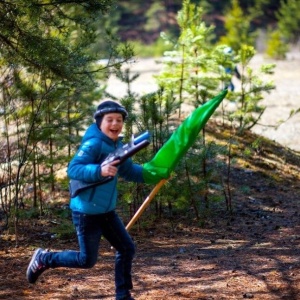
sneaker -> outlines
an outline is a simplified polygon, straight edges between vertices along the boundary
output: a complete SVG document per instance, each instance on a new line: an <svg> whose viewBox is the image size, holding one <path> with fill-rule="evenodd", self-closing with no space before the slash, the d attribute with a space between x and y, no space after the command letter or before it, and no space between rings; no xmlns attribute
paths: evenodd
<svg viewBox="0 0 300 300"><path fill-rule="evenodd" d="M34 253L30 262L27 269L26 276L29 283L35 283L40 275L47 269L49 269L40 261L41 254L48 252L49 251L39 248L34 252Z"/></svg>

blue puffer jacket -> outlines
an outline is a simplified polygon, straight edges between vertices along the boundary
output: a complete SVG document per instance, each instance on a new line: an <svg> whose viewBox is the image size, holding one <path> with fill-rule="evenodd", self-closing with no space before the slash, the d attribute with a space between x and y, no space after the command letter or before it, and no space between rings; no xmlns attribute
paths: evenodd
<svg viewBox="0 0 300 300"><path fill-rule="evenodd" d="M82 140L81 146L69 164L67 172L70 179L75 179L87 182L95 182L104 178L101 175L101 163L107 156L117 148L121 147L123 144L120 138L116 143L99 130L96 124L92 124L87 130ZM117 175L111 181L83 191L77 196L71 199L70 207L72 210L88 214L99 214L108 212L115 209L117 201ZM126 180L136 182L144 182L142 174L142 166L133 163L131 159L129 158L118 167L118 174Z"/></svg>

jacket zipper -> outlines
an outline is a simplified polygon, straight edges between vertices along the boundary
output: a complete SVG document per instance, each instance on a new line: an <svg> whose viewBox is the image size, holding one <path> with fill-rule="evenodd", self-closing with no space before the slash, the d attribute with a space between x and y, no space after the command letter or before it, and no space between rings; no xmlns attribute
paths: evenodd
<svg viewBox="0 0 300 300"><path fill-rule="evenodd" d="M108 212L108 209L111 205L112 199L112 195L113 197L114 192L112 192L110 199L110 200L106 209L106 212ZM117 181L117 179L113 179L114 183L113 191L116 189ZM115 151L118 147L117 146L117 142L113 143L115 144Z"/></svg>

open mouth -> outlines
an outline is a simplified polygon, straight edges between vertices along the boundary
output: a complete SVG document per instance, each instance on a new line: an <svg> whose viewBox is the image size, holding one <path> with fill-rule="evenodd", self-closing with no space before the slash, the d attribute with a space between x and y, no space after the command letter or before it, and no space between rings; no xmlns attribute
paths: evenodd
<svg viewBox="0 0 300 300"><path fill-rule="evenodd" d="M110 133L113 138L117 137L119 135L120 131L118 130L109 130Z"/></svg>

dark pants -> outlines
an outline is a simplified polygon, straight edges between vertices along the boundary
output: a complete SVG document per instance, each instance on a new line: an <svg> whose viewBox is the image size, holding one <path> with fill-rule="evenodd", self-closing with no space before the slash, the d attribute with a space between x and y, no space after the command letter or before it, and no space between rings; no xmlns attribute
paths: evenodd
<svg viewBox="0 0 300 300"><path fill-rule="evenodd" d="M45 253L42 258L43 263L48 267L53 268L61 267L78 268L91 268L96 264L98 256L99 245L102 234L112 246L116 249L115 270L116 300L130 294L129 291L132 287L132 283L131 272L132 262L135 252L135 247L131 237L126 230L122 222L114 210L108 213L96 215L89 215L76 212L72 213L73 220L76 230L80 247L80 251L73 251L53 252Z"/></svg>

